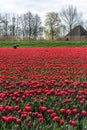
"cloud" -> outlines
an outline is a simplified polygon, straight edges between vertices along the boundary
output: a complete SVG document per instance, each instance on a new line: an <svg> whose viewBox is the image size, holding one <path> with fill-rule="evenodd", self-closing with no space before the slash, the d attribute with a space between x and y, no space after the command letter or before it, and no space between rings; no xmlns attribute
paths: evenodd
<svg viewBox="0 0 87 130"><path fill-rule="evenodd" d="M87 4L85 3L87 3L86 0L72 0L74 1L68 0L4 0L0 1L0 12L3 13L1 12L5 13L3 12L10 13L19 13L17 14L26 13L28 11L29 11L35 14L37 13L44 21L46 13L52 11L59 12L63 9L62 8L67 6L68 5L73 5L77 7L79 11L83 12L84 13L84 17L86 17L87 8L86 7Z"/></svg>

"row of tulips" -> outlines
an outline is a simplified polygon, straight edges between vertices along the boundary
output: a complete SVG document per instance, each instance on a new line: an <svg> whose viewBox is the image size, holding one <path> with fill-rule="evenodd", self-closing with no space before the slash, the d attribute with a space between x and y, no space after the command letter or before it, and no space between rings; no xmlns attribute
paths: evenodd
<svg viewBox="0 0 87 130"><path fill-rule="evenodd" d="M30 49L0 49L0 63L1 61L0 68L0 130L50 130L48 129L57 130L87 130L87 57L86 52L87 54L87 48L48 48L50 49L44 48L38 48L34 49L32 48Z"/></svg>

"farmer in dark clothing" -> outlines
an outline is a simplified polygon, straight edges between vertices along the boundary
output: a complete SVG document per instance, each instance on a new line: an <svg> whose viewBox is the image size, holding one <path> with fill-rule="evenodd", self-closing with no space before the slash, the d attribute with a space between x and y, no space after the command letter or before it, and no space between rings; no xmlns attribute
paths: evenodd
<svg viewBox="0 0 87 130"><path fill-rule="evenodd" d="M14 44L13 47L15 49L17 49L18 45L16 44Z"/></svg>

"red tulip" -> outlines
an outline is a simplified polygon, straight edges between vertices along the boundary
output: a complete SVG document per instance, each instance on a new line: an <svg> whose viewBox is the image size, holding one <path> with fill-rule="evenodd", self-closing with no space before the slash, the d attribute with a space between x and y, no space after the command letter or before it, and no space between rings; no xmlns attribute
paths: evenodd
<svg viewBox="0 0 87 130"><path fill-rule="evenodd" d="M82 112L82 116L86 116L87 114L87 112L83 110Z"/></svg>
<svg viewBox="0 0 87 130"><path fill-rule="evenodd" d="M4 108L8 111L12 112L13 110L12 106L7 106Z"/></svg>
<svg viewBox="0 0 87 130"><path fill-rule="evenodd" d="M32 111L31 107L27 106L25 107L25 111L29 112Z"/></svg>
<svg viewBox="0 0 87 130"><path fill-rule="evenodd" d="M28 127L29 129L32 125L32 121L29 121L28 123Z"/></svg>
<svg viewBox="0 0 87 130"><path fill-rule="evenodd" d="M46 112L47 111L46 107L42 106L40 106L39 108L39 112L40 111Z"/></svg>
<svg viewBox="0 0 87 130"><path fill-rule="evenodd" d="M16 119L16 123L19 124L21 124L21 119Z"/></svg>
<svg viewBox="0 0 87 130"><path fill-rule="evenodd" d="M0 112L3 112L4 108L1 104L0 107Z"/></svg>
<svg viewBox="0 0 87 130"><path fill-rule="evenodd" d="M71 115L72 111L69 109L67 109L66 112L66 114Z"/></svg>
<svg viewBox="0 0 87 130"><path fill-rule="evenodd" d="M70 124L73 126L77 126L77 122L73 120L69 122L71 123Z"/></svg>
<svg viewBox="0 0 87 130"><path fill-rule="evenodd" d="M54 117L58 115L56 113L52 113L51 116Z"/></svg>
<svg viewBox="0 0 87 130"><path fill-rule="evenodd" d="M66 112L66 110L62 108L61 110L60 108L60 113L63 114L67 113Z"/></svg>
<svg viewBox="0 0 87 130"><path fill-rule="evenodd" d="M41 116L39 119L40 123L43 123L44 121L44 120Z"/></svg>
<svg viewBox="0 0 87 130"><path fill-rule="evenodd" d="M74 109L72 110L75 115L78 114L78 110L76 109Z"/></svg>
<svg viewBox="0 0 87 130"><path fill-rule="evenodd" d="M66 103L70 103L72 101L69 99L67 99L63 102Z"/></svg>
<svg viewBox="0 0 87 130"><path fill-rule="evenodd" d="M86 104L85 103L85 100L81 100L80 103L82 105Z"/></svg>
<svg viewBox="0 0 87 130"><path fill-rule="evenodd" d="M56 116L52 119L54 122L58 122L59 121L59 117L57 116Z"/></svg>
<svg viewBox="0 0 87 130"><path fill-rule="evenodd" d="M62 125L66 122L64 120L60 120L60 124Z"/></svg>
<svg viewBox="0 0 87 130"><path fill-rule="evenodd" d="M47 113L51 114L54 113L54 110L50 109L46 111L48 112Z"/></svg>
<svg viewBox="0 0 87 130"><path fill-rule="evenodd" d="M15 105L17 106L14 106L14 110L18 111L20 109L19 106Z"/></svg>

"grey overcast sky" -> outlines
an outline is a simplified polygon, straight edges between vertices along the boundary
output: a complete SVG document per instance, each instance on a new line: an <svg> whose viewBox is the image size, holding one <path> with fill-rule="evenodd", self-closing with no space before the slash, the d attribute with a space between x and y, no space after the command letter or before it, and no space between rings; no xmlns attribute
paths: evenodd
<svg viewBox="0 0 87 130"><path fill-rule="evenodd" d="M46 13L51 11L60 12L62 8L68 6L68 5L72 5L76 7L77 7L78 11L83 13L83 16L86 20L87 18L87 0L1 0L0 3L0 13L16 13L20 14L25 13L28 11L29 11L35 14L37 13L40 17L44 20Z"/></svg>

